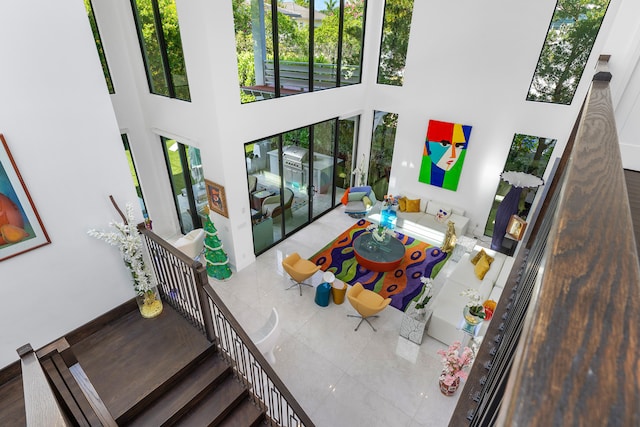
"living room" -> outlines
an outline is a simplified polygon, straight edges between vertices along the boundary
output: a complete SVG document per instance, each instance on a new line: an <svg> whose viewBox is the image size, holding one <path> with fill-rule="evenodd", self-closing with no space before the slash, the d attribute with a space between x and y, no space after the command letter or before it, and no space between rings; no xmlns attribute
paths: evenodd
<svg viewBox="0 0 640 427"><path fill-rule="evenodd" d="M572 105L556 105L524 101L555 3L551 1L504 6L473 3L433 5L415 2L403 87L375 84L384 6L382 1L368 2L362 84L245 105L239 103L232 5L201 1L177 2L192 98L191 104L149 94L129 2L93 0L116 89L114 96L107 93L83 3L69 0L54 5L2 5L2 15L7 17L0 49L6 62L2 87L5 101L0 109L4 119L3 132L53 244L3 261L5 296L1 308L3 324L9 324L29 313L23 324L8 331L0 352L0 367L16 361L15 349L27 341L40 346L132 297L130 280L117 253L86 235L87 230L105 225L117 217L107 198L110 193L123 203L137 200L121 145L121 132L129 134L150 215L157 232L171 237L180 230L159 141L160 135L200 148L206 177L225 186L230 217L212 214L235 271L242 272L256 263L251 228L244 150L245 143L336 117L361 115L358 152L368 154L375 110L399 114L389 186L391 192L406 192L466 208L473 235L485 222L515 132L558 139L557 152L561 153L588 87L588 78L580 83ZM457 192L418 183L418 169L429 119L473 125L467 157ZM623 118L635 115L633 91L624 88L635 87L637 56L632 54L638 38L628 41L628 29L637 27L632 20L637 4L613 1L586 68L592 70L599 53L608 52L618 59L612 85ZM621 120L621 149L630 169L640 170L634 120ZM63 308L54 316L48 306ZM62 57L72 65L60 67Z"/></svg>

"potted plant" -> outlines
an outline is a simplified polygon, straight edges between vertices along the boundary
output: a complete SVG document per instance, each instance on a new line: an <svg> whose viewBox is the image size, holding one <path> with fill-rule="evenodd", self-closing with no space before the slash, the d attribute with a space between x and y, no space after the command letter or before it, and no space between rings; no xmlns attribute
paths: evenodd
<svg viewBox="0 0 640 427"><path fill-rule="evenodd" d="M110 225L117 231L109 232L100 231L93 229L89 230L88 234L119 248L123 260L133 279L133 287L137 294L136 299L142 316L146 318L152 318L157 316L161 313L163 308L157 288L152 282L150 270L144 261L142 239L135 223L135 218L133 212L133 207L130 203L126 205L126 217L120 210L112 196L110 196L112 203L122 218L124 222L111 222Z"/></svg>
<svg viewBox="0 0 640 427"><path fill-rule="evenodd" d="M480 296L476 290L469 288L459 295L468 297L469 299L464 308L463 313L466 322L473 326L478 324L484 320L486 315Z"/></svg>
<svg viewBox="0 0 640 427"><path fill-rule="evenodd" d="M433 284L432 283L432 279L421 275L420 280L423 285L424 285L423 298L418 302L414 305L416 316L419 318L424 318L426 314L426 307L432 297L431 293Z"/></svg>
<svg viewBox="0 0 640 427"><path fill-rule="evenodd" d="M445 350L438 350L437 354L441 356L441 360L443 368L442 372L439 378L440 391L447 396L453 395L459 386L461 379L465 381L468 375L465 369L471 365L475 357L473 350L469 347L465 347L460 354L461 343L457 340Z"/></svg>

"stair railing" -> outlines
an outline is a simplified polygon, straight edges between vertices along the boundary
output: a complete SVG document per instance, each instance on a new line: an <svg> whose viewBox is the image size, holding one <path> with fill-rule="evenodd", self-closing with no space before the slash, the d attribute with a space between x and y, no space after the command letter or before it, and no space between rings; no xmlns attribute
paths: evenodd
<svg viewBox="0 0 640 427"><path fill-rule="evenodd" d="M235 376L246 385L255 403L265 410L270 425L292 427L312 427L314 424L235 318L208 282L206 270L201 263L190 258L157 235L140 224L138 228L144 239L163 299L180 313L196 328L215 344L221 356L232 366Z"/></svg>

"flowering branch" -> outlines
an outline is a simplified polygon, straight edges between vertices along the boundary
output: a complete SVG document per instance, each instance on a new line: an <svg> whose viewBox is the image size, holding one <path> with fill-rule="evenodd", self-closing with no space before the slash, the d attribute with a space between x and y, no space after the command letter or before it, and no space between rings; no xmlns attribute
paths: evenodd
<svg viewBox="0 0 640 427"><path fill-rule="evenodd" d="M147 293L152 292L153 284L151 280L151 274L143 259L142 242L141 236L135 224L135 219L133 211L133 207L130 203L126 205L126 216L120 210L112 196L109 196L116 209L123 219L123 223L111 222L109 225L117 230L114 232L106 232L93 229L89 230L88 234L109 244L118 247L127 268L131 273L134 283L134 289L140 297Z"/></svg>
<svg viewBox="0 0 640 427"><path fill-rule="evenodd" d="M468 347L464 348L461 355L459 350L461 346L460 342L456 341L445 350L438 350L437 354L441 356L441 360L443 368L440 379L445 385L450 386L455 382L457 378L464 380L468 377L468 373L464 370L474 361L475 355L472 349Z"/></svg>

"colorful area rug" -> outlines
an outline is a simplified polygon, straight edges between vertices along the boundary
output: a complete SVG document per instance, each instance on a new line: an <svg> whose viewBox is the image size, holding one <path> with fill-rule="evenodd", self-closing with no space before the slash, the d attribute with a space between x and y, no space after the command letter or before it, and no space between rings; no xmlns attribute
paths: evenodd
<svg viewBox="0 0 640 427"><path fill-rule="evenodd" d="M406 250L404 259L397 269L387 272L377 272L368 270L357 263L353 249L353 241L361 234L367 231L366 228L371 224L368 220L361 219L332 242L309 259L325 271L331 271L339 279L352 285L359 281L367 289L376 292L385 298L392 298L391 306L404 311L411 301L422 295L424 284L419 280L422 276L434 278L447 260L448 254L443 252L438 248L400 233L396 233L397 238L405 245Z"/></svg>

